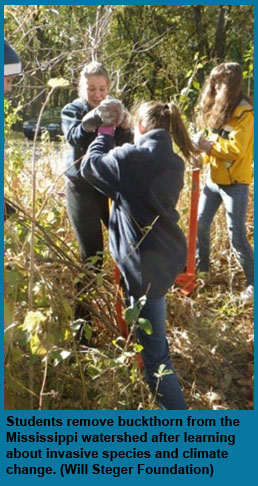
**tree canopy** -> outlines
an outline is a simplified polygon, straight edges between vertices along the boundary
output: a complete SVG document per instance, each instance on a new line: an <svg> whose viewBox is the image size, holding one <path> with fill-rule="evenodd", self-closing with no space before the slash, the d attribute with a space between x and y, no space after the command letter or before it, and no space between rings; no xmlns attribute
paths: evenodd
<svg viewBox="0 0 258 486"><path fill-rule="evenodd" d="M46 98L47 83L50 78L63 77L69 82L68 89L57 89L51 101L52 106L63 106L76 92L79 72L83 65L93 59L97 59L106 65L111 75L113 93L120 96L129 108L135 101L143 99L165 99L177 97L186 87L191 108L194 104L206 75L215 64L227 60L239 62L243 68L247 92L252 95L254 7L250 5L98 5L6 5L5 10L5 36L16 49L22 59L24 76L20 82L17 96L25 100L25 105L30 107L30 113L38 113L40 105Z"/></svg>

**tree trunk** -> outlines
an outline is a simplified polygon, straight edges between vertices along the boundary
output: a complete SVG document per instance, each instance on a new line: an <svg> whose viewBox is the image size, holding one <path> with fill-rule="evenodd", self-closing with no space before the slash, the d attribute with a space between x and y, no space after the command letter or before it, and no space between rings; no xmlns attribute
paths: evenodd
<svg viewBox="0 0 258 486"><path fill-rule="evenodd" d="M223 62L224 58L225 58L226 42L226 32L228 28L229 23L226 17L226 14L230 12L231 6L222 6L224 5L220 6L218 19L215 40L215 58L216 56L218 63Z"/></svg>

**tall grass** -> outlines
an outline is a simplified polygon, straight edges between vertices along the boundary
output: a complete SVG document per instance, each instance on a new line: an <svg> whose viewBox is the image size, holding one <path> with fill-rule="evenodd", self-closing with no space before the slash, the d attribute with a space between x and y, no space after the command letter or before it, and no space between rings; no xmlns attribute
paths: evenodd
<svg viewBox="0 0 258 486"><path fill-rule="evenodd" d="M24 136L9 137L5 153L6 165L5 176L6 194L18 211L5 224L5 384L6 409L30 409L33 395L35 409L156 409L135 358L137 345L125 343L117 330L114 304L117 290L113 282L113 265L107 249L107 234L105 230L105 250L103 270L96 278L88 270L84 288L77 285L85 276L76 242L66 214L64 192L65 179L59 176L63 171L67 148L65 144L46 141L37 143L36 180L36 221L35 230L33 304L29 314L28 288L30 260L30 237L32 216L31 199L31 168L32 146ZM172 359L189 405L192 409L253 409L253 308L241 306L239 296L244 284L243 273L229 247L224 214L222 208L217 215L212 228L211 276L208 283L199 275L197 289L191 297L183 297L178 288L171 288L167 297L168 303L167 326ZM75 339L79 324L74 317L74 308L79 301L92 314L92 322L84 324L89 343L79 347ZM182 228L187 232L190 195L189 191L191 174L187 168L185 184L179 204ZM247 228L249 239L253 242L253 186L251 186ZM33 365L33 390L29 378L29 371Z"/></svg>

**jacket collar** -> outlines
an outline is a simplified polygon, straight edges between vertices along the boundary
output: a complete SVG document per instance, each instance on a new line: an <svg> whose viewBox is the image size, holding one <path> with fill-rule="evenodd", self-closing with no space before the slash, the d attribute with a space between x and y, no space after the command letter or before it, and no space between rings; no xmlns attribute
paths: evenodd
<svg viewBox="0 0 258 486"><path fill-rule="evenodd" d="M141 146L143 145L150 140L159 142L162 141L166 141L171 140L169 133L164 129L153 129L142 135L138 140L136 144L136 145Z"/></svg>
<svg viewBox="0 0 258 486"><path fill-rule="evenodd" d="M254 110L253 106L246 100L244 99L240 101L240 102L235 109L233 115L234 118L240 118L244 113L249 112L253 112Z"/></svg>

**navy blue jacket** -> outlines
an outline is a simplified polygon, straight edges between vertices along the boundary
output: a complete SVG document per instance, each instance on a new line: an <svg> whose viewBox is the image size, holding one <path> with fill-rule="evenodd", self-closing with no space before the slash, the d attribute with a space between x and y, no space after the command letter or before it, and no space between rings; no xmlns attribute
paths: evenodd
<svg viewBox="0 0 258 486"><path fill-rule="evenodd" d="M82 178L80 172L80 166L82 158L85 154L88 147L97 135L97 131L92 133L86 132L83 127L82 120L85 115L93 109L89 105L78 98L64 107L61 112L61 120L62 130L71 148L66 164L67 168L66 176L75 183L82 185L86 184ZM116 131L116 145L121 145L126 142L132 141L132 135L130 131L119 128Z"/></svg>
<svg viewBox="0 0 258 486"><path fill-rule="evenodd" d="M115 142L114 137L107 135L99 135L90 146L81 164L81 174L90 183L114 201L110 217L109 230L109 240L111 253L119 268L124 278L129 294L137 298L147 293L150 298L155 298L164 295L172 284L176 276L183 271L186 263L186 243L184 234L177 224L179 216L175 208L183 185L184 165L183 160L173 152L171 139L167 131L162 129L152 130L140 137L135 145L125 144L112 150Z"/></svg>

